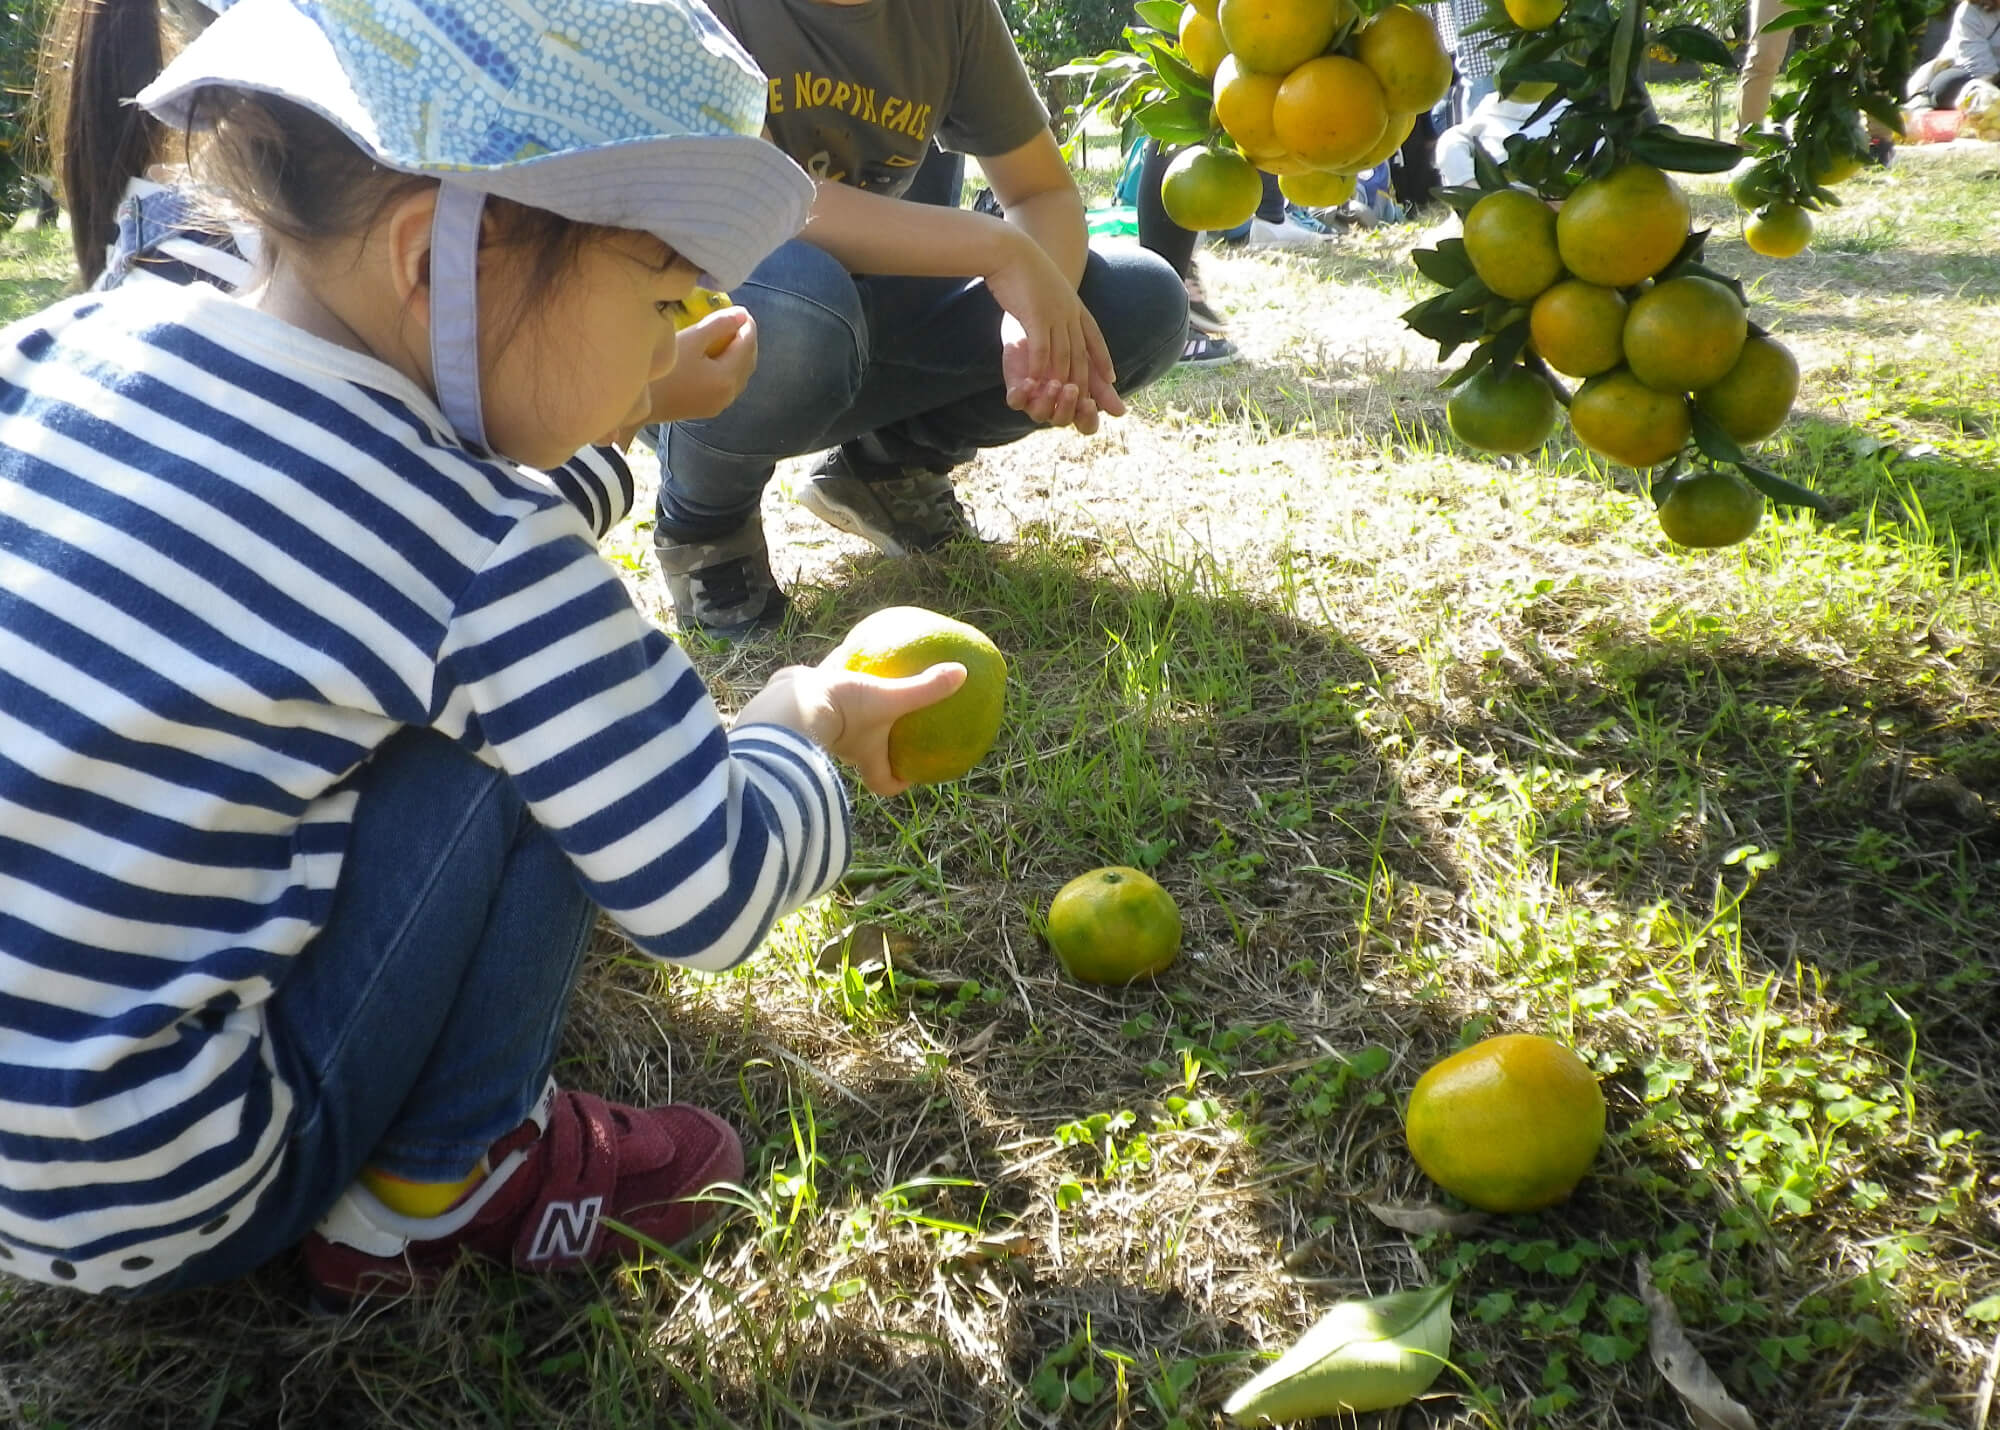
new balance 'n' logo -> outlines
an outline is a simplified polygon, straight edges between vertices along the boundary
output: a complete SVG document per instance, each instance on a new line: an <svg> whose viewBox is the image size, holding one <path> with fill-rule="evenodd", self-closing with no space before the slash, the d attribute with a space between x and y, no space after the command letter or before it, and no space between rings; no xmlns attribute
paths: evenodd
<svg viewBox="0 0 2000 1430"><path fill-rule="evenodd" d="M588 1254L594 1240L601 1217L603 1198L599 1195L574 1202L552 1201L547 1204L528 1253L528 1261L539 1261L557 1258L581 1259Z"/></svg>

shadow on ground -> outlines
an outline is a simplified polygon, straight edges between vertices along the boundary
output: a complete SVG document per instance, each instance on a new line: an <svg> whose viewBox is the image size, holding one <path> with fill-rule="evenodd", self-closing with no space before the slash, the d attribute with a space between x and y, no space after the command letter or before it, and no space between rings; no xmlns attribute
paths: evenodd
<svg viewBox="0 0 2000 1430"><path fill-rule="evenodd" d="M856 615L884 604L920 603L977 621L1011 654L1010 720L1002 747L965 783L859 805L861 868L841 892L836 926L879 921L910 934L901 959L701 981L662 976L601 937L564 1043L562 1077L616 1096L716 1106L746 1131L749 1209L686 1262L553 1285L469 1268L428 1305L331 1322L311 1318L283 1265L242 1285L135 1307L17 1286L0 1308L0 1387L29 1424L1104 1426L1198 1425L1254 1364L1335 1300L1460 1275L1458 1360L1514 1414L1547 1393L1558 1360L1580 1408L1550 1424L1668 1424L1681 1413L1647 1367L1630 1314L1634 1257L1679 1266L1687 1309L1718 1368L1768 1427L1817 1427L1857 1405L1877 1419L1939 1384L1939 1348L1926 1321L1768 1365L1756 1338L1801 1335L1800 1283L1856 1277L1844 1226L1759 1208L1761 1164L1690 1140L1719 1134L1728 1089L1669 1088L1687 1120L1665 1120L1645 1059L1668 1034L1631 1020L1619 987L1579 1007L1587 978L1642 980L1671 961L1625 959L1627 933L1708 920L1732 850L1750 843L1782 855L1740 907L1740 956L1784 1015L1869 1025L1903 1011L1919 1036L1911 1124L1994 1130L1995 801L2000 799L2000 729L1847 673L1689 639L1600 632L1581 661L1540 654L1483 673L1473 720L1392 695L1391 657L1227 588L1210 568L1121 568L1110 553L1074 546L911 563L859 562L803 601L800 624L767 650L697 653L715 682L740 696L782 661L817 658ZM1363 1203L1433 1198L1402 1149L1397 1110L1416 1074L1470 1027L1564 1025L1610 1065L1614 1141L1578 1196L1549 1213L1448 1236L1392 1232ZM1070 874L1111 861L1148 863L1183 905L1186 955L1157 984L1093 991L1062 978L1034 932L1037 911ZM1521 867L1542 870L1549 906L1513 910L1547 948L1506 938L1478 811L1513 790L1531 807ZM1603 919L1604 939L1555 948L1561 903ZM1713 1327L1728 1307L1763 1300L1771 1321L1739 1335ZM1729 955L1691 943L1689 978L1720 979ZM1896 1198L1915 1193L1916 1166L1867 1165ZM1472 1424L1450 1395L1400 1423Z"/></svg>

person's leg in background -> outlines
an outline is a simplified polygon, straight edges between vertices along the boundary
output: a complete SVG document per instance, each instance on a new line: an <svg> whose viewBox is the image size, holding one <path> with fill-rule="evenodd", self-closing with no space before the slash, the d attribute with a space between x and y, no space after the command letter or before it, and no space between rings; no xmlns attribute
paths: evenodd
<svg viewBox="0 0 2000 1430"><path fill-rule="evenodd" d="M1959 66L1947 66L1932 76L1927 89L1933 108L1944 110L1955 108L1961 91L1973 78L1970 72Z"/></svg>
<svg viewBox="0 0 2000 1430"><path fill-rule="evenodd" d="M1166 213L1159 189L1170 159L1157 140L1147 139L1136 197L1138 239L1141 246L1158 255L1181 277L1188 296L1188 334L1180 361L1194 365L1223 365L1237 360L1237 349L1224 337L1225 325L1220 315L1210 306L1195 263L1195 251L1200 235L1175 223Z"/></svg>
<svg viewBox="0 0 2000 1430"><path fill-rule="evenodd" d="M724 639L742 639L778 626L790 604L772 574L759 511L760 498L779 460L831 446L829 430L853 405L864 380L870 337L855 280L833 256L796 238L780 246L731 295L757 321L758 365L743 392L717 417L652 429L661 472L653 545L680 625Z"/></svg>
<svg viewBox="0 0 2000 1430"><path fill-rule="evenodd" d="M1280 188L1278 177L1266 171L1260 171L1263 184L1263 195L1244 242L1248 248L1312 249L1328 241L1331 235L1324 223L1286 201Z"/></svg>
<svg viewBox="0 0 2000 1430"><path fill-rule="evenodd" d="M799 500L829 523L862 537L892 556L934 549L949 541L978 537L955 497L950 473L984 448L1010 444L1042 425L1007 405L998 336L1003 315L983 281L865 276L857 280L872 340L862 390L826 437L840 446L819 465ZM1114 366L1120 394L1136 392L1178 363L1185 344L1187 303L1183 282L1166 261L1141 246L1119 245L1090 251L1078 294L1099 326Z"/></svg>
<svg viewBox="0 0 2000 1430"><path fill-rule="evenodd" d="M1736 130L1740 134L1760 125L1768 111L1771 95L1787 53L1791 37L1789 29L1765 34L1765 28L1787 8L1788 0L1750 0L1746 24L1749 33L1739 79Z"/></svg>

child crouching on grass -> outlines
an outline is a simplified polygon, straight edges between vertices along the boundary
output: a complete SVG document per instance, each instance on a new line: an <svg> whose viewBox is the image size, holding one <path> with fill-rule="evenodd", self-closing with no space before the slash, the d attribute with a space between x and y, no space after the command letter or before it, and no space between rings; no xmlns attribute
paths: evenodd
<svg viewBox="0 0 2000 1430"><path fill-rule="evenodd" d="M578 511L535 473L641 420L675 359L675 313L698 279L727 289L802 223L812 190L803 173L759 137L765 81L696 0L463 0L443 11L408 0L240 0L171 62L139 102L202 139L201 168L261 230L262 275L233 296L207 284L135 284L71 299L0 333L0 1242L0 1268L84 1291L147 1295L235 1278L301 1244L308 1278L329 1299L424 1286L465 1250L540 1270L598 1262L633 1249L608 1221L671 1245L705 1219L688 1197L743 1173L739 1138L706 1110L624 1107L547 1081L585 939L601 908L654 956L719 969L750 954L775 918L830 886L849 858L845 795L829 753L890 794L886 728L964 679L950 664L898 682L803 666L781 670L727 727L681 651L636 611Z"/></svg>

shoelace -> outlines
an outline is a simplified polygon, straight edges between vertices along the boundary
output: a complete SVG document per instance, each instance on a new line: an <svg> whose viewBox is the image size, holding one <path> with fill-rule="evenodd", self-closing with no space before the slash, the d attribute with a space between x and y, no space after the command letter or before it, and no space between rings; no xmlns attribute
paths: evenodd
<svg viewBox="0 0 2000 1430"><path fill-rule="evenodd" d="M695 572L693 578L699 585L701 598L705 603L721 607L731 607L743 605L749 600L750 559L739 556Z"/></svg>

